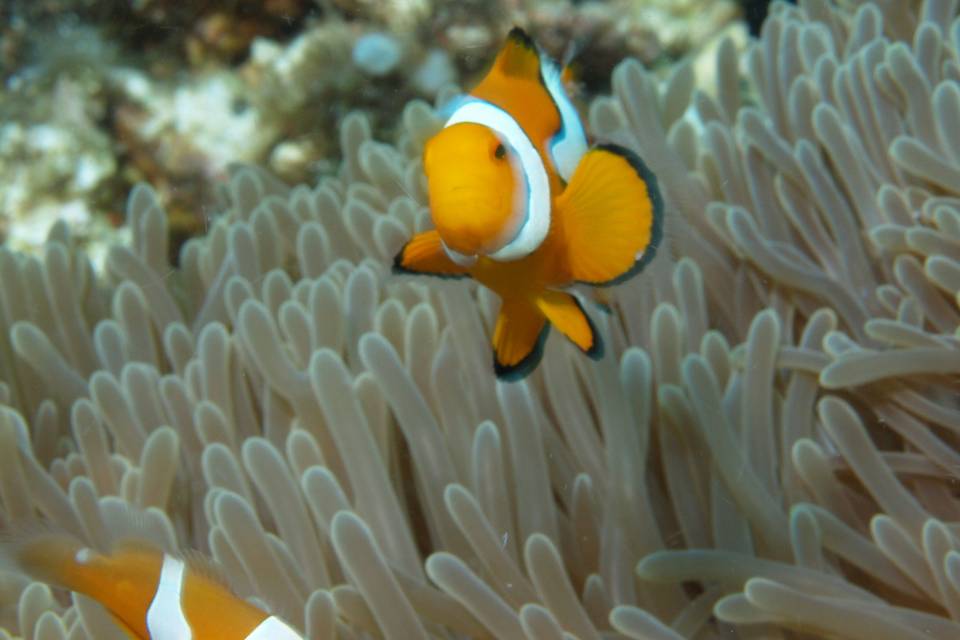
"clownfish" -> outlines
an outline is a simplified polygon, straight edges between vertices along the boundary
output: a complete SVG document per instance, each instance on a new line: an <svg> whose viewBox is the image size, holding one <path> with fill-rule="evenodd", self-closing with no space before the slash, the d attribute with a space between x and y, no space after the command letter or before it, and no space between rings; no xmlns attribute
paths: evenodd
<svg viewBox="0 0 960 640"><path fill-rule="evenodd" d="M110 614L119 628L132 640L303 640L303 636L283 621L235 595L217 575L215 569L199 558L178 558L145 543L133 542L120 544L109 554L102 554L84 546L80 541L66 534L43 532L17 541L6 540L0 546L0 567L20 572L30 578L83 594L98 601Z"/></svg>
<svg viewBox="0 0 960 640"><path fill-rule="evenodd" d="M589 147L581 119L564 86L568 71L544 55L524 31L514 27L486 76L469 94L456 100L442 129L426 142L423 153L429 207L434 229L413 236L394 257L393 272L473 278L497 294L503 300L492 337L495 375L510 380L522 378L538 365L551 324L589 356L597 360L604 353L601 337L575 294L563 289L577 283L605 287L634 276L653 258L662 236L663 204L654 175L634 152L612 143Z"/></svg>

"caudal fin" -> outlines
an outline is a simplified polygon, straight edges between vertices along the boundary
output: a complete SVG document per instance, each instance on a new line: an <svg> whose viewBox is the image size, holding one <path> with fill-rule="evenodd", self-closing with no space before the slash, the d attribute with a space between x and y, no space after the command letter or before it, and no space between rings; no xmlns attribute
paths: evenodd
<svg viewBox="0 0 960 640"><path fill-rule="evenodd" d="M598 331L589 318L577 298L569 293L549 290L542 293L537 300L537 306L547 319L553 325L588 356L594 359L599 359L603 354L603 343Z"/></svg>
<svg viewBox="0 0 960 640"><path fill-rule="evenodd" d="M663 217L663 204L655 176L635 153L618 145L606 144L595 147L584 155L564 191L556 201L557 215L562 216L562 224L568 248L568 262L573 278L577 281L597 286L612 285L623 281L639 272L653 257L662 237Z"/></svg>

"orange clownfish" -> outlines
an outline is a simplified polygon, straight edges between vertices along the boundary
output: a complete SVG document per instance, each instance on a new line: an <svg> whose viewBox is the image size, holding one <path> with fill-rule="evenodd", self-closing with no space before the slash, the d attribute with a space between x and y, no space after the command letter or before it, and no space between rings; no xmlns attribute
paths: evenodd
<svg viewBox="0 0 960 640"><path fill-rule="evenodd" d="M564 87L565 70L547 57L520 28L513 28L487 76L469 94L456 101L442 130L426 142L423 157L433 229L416 235L404 245L394 260L394 272L454 277L472 277L503 299L493 336L495 375L505 379L521 379L537 366L551 324L590 357L599 358L603 352L601 338L576 296L563 289L575 283L603 286L621 282L634 275L652 259L662 236L663 203L653 174L636 154L612 143L588 147L582 122Z"/></svg>
<svg viewBox="0 0 960 640"><path fill-rule="evenodd" d="M163 552L144 543L121 544L109 555L98 553L66 534L44 532L15 542L7 541L0 545L0 566L24 573L29 577L91 597L105 607L121 630L133 640L303 640L303 636L278 618L267 613L237 596L200 560L182 559Z"/></svg>

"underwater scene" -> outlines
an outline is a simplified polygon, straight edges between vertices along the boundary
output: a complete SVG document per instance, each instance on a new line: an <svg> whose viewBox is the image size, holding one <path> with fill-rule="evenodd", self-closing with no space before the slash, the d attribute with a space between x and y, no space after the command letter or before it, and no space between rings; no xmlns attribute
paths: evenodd
<svg viewBox="0 0 960 640"><path fill-rule="evenodd" d="M0 640L605 640L758 639L949 640L960 638L960 0L204 0L3 0L0 11Z"/></svg>

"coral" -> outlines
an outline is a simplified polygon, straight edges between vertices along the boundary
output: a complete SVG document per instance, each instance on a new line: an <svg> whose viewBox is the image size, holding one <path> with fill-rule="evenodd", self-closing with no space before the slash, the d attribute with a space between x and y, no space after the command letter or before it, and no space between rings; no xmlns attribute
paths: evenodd
<svg viewBox="0 0 960 640"><path fill-rule="evenodd" d="M6 178L0 186L0 235L17 248L37 249L36 237L45 235L60 208L80 223L75 231L99 253L114 237L122 197L138 179L152 182L177 222L177 232L195 233L200 219L195 212L209 204L208 182L223 177L224 154L232 161L263 162L277 140L279 131L243 102L250 89L232 66L245 58L252 40L262 37L287 38L303 28L308 11L317 11L309 0L215 1L196 6L161 0L147 0L125 3L99 3L86 0L52 0L41 2L13 0L0 5L0 72L5 90L0 105L0 171Z"/></svg>
<svg viewBox="0 0 960 640"><path fill-rule="evenodd" d="M374 77L384 76L394 71L401 62L402 56L402 47L395 37L387 33L379 32L373 32L362 36L355 42L352 52L352 60L362 72Z"/></svg>
<svg viewBox="0 0 960 640"><path fill-rule="evenodd" d="M39 514L100 548L133 507L144 512L160 542L209 552L241 594L265 601L313 638L952 638L960 636L960 507L957 500L960 350L960 157L955 137L960 116L960 25L954 1L860 3L850 10L819 0L803 0L798 7L779 4L742 61L729 41L718 47L715 91L697 89L692 65L680 65L663 83L632 59L616 67L612 95L593 101L588 122L595 137L636 148L657 174L669 206L668 246L641 276L614 291L611 315L595 315L608 337L609 355L595 364L562 341L549 341L543 364L525 383L496 384L487 342L496 300L468 283L391 277L388 261L408 236L428 223L418 153L441 122L429 105L413 101L402 111L403 134L396 147L374 141L368 119L351 113L339 129L343 163L317 186L288 188L257 168L234 167L207 235L186 242L177 268L168 263L164 213L151 187L138 186L128 200L132 243L111 248L101 281L64 224L54 225L42 259L0 248L0 518L7 523ZM0 627L27 638L112 638L110 623L87 599L59 602L46 587L0 576ZM741 64L755 91L750 101L741 94Z"/></svg>
<svg viewBox="0 0 960 640"><path fill-rule="evenodd" d="M434 11L434 0L323 0L321 3L337 10L348 18L386 26L392 31L400 33L406 33L414 30L431 16Z"/></svg>
<svg viewBox="0 0 960 640"><path fill-rule="evenodd" d="M261 38L254 43L250 61L239 70L249 89L250 107L271 130L281 132L283 141L270 153L269 168L289 182L316 178L333 172L340 157L335 136L329 136L347 114L360 109L368 115L378 136L395 138L399 115L396 106L416 97L434 99L441 90L457 81L457 75L448 55L442 50L425 48L408 33L368 30L364 26L331 20L310 27L287 45Z"/></svg>
<svg viewBox="0 0 960 640"><path fill-rule="evenodd" d="M79 76L62 75L55 80L49 77L37 78L38 82L50 81L50 101L38 100L31 82L12 80L8 85L11 89L0 107L0 173L5 177L0 191L0 238L10 246L22 250L40 247L51 225L58 219L67 219L72 223L75 235L84 239L115 235L106 220L93 214L95 210L111 201L117 168L117 161L109 137L94 124L103 114L103 103L97 99L99 80L80 73ZM41 75L49 72L36 70Z"/></svg>
<svg viewBox="0 0 960 640"><path fill-rule="evenodd" d="M256 0L245 2L234 0L213 0L199 4L187 4L165 0L136 0L126 3L109 5L88 0L51 0L39 3L28 0L12 0L3 6L12 23L32 26L61 25L76 21L102 31L107 38L158 62L161 58L160 53L182 57L196 64L205 63L218 58L226 60L243 55L253 38L260 36L281 37L296 30L313 7L311 0Z"/></svg>

